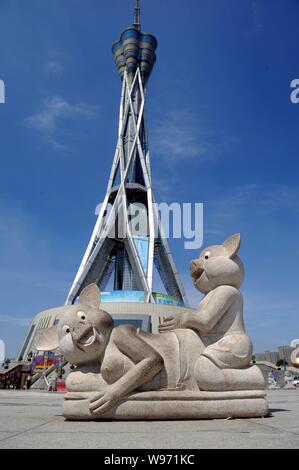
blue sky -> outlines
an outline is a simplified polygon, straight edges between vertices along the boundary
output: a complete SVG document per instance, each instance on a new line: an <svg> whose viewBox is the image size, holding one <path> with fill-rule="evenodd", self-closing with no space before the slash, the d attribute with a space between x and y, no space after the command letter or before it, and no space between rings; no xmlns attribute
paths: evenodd
<svg viewBox="0 0 299 470"><path fill-rule="evenodd" d="M143 29L154 33L159 41L158 60L149 84L148 114L155 196L157 201L204 202L204 245L218 243L237 231L242 233L242 249L240 253L246 268L246 279L243 286L246 324L257 351L288 343L299 334L298 310L299 248L298 238L299 194L298 180L299 106L290 102L290 82L299 76L298 39L299 2L294 0L189 0L143 0ZM6 105L0 105L0 150L2 166L0 176L0 280L1 286L0 337L6 341L8 354L14 355L23 339L30 319L40 310L63 304L95 222L94 208L103 199L116 142L120 91L120 82L111 53L111 44L132 21L133 0L0 0L0 78L6 83ZM188 272L189 261L198 253L183 250L183 239L169 242L191 302L194 306L201 296L193 289Z"/></svg>

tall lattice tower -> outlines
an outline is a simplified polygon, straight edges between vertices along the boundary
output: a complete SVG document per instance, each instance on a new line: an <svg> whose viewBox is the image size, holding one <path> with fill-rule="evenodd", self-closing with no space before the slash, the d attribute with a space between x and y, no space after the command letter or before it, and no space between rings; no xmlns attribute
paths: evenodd
<svg viewBox="0 0 299 470"><path fill-rule="evenodd" d="M107 190L93 233L66 301L67 304L75 303L82 289L94 281L101 289L101 302L105 303L103 308L113 316L115 324L130 323L145 330L157 333L160 318L189 310L187 299L166 239L163 235L153 197L148 136L145 105L148 82L156 60L157 41L153 35L141 32L140 9L140 1L136 0L133 25L123 31L119 40L113 44L113 53L122 82L119 123L118 139ZM40 331L57 325L61 314L59 309L50 309L36 315L31 324L18 356L19 361L37 352L35 345L36 334ZM165 293L153 292L153 275L158 275L164 286ZM111 290L105 289L112 284Z"/></svg>
<svg viewBox="0 0 299 470"><path fill-rule="evenodd" d="M141 31L140 1L137 0L134 12L134 24L123 31L119 39L113 45L112 51L122 83L120 106L118 139L107 190L93 233L68 296L67 304L74 303L84 287L94 281L103 293L112 279L113 289L103 294L103 299L114 301L118 298L123 302L136 300L146 303L166 303L181 306L188 306L188 302L177 270L166 240L162 233L152 191L149 144L146 116L146 98L148 82L156 60L157 39L152 35ZM154 264L167 293L163 295L153 292L153 282ZM134 227L134 218L139 221Z"/></svg>

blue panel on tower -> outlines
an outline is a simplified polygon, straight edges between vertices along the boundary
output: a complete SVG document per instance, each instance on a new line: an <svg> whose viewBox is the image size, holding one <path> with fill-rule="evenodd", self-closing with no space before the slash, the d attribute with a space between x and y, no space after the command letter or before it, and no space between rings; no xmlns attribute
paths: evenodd
<svg viewBox="0 0 299 470"><path fill-rule="evenodd" d="M147 237L135 237L134 235L133 240L135 245L139 256L140 261L144 270L145 274L147 273L148 263L149 243L149 238Z"/></svg>

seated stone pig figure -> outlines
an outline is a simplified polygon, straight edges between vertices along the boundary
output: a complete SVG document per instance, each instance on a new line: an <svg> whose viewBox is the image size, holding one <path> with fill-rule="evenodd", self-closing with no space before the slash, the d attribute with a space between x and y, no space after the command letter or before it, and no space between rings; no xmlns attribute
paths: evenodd
<svg viewBox="0 0 299 470"><path fill-rule="evenodd" d="M69 374L66 384L68 392L99 392L91 399L90 410L96 416L103 414L127 396L133 391L188 388L192 390L198 390L194 375L194 368L195 360L203 350L204 346L196 333L191 330L179 330L163 335L157 335L148 334L129 325L113 328L113 320L108 313L100 309L100 293L98 288L94 283L83 289L77 304L58 308L57 312L61 317L57 328L45 330L36 341L36 349L46 351L59 349L67 361L77 366L75 370Z"/></svg>
<svg viewBox="0 0 299 470"><path fill-rule="evenodd" d="M257 366L249 367L252 356L252 343L246 332L243 319L243 297L239 290L244 277L244 270L242 262L237 255L240 247L240 233L232 236L221 245L211 246L202 251L198 259L191 262L190 270L195 287L205 295L195 311L176 318L167 318L160 326L160 332L163 333L178 328L191 328L197 331L207 346L196 362L194 373L200 390L211 391L255 390L264 389L264 380L261 372Z"/></svg>

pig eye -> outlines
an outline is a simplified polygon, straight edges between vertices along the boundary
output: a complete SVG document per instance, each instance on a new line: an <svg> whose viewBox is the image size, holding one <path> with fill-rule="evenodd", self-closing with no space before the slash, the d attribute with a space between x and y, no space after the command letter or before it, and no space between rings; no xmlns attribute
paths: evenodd
<svg viewBox="0 0 299 470"><path fill-rule="evenodd" d="M70 333L70 329L69 326L65 325L63 328L63 332L67 334Z"/></svg>
<svg viewBox="0 0 299 470"><path fill-rule="evenodd" d="M206 252L205 257L206 260L209 259L210 255L210 252Z"/></svg>
<svg viewBox="0 0 299 470"><path fill-rule="evenodd" d="M83 311L79 311L78 313L77 311L77 315L79 319L84 320L86 319L86 315Z"/></svg>

